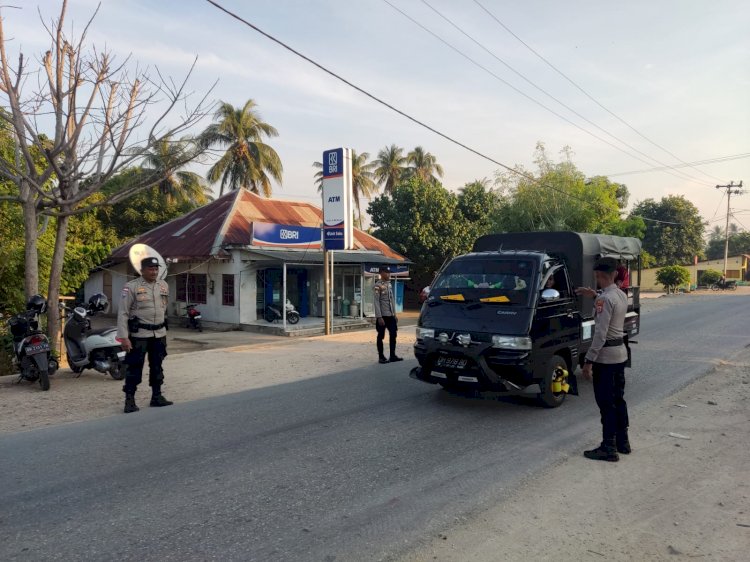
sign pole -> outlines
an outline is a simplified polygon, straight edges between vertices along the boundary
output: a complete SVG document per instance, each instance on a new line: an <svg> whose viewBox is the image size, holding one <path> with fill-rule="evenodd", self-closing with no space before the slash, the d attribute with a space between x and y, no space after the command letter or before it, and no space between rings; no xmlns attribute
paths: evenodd
<svg viewBox="0 0 750 562"><path fill-rule="evenodd" d="M287 264L285 261L283 264L283 278L282 282L283 286L282 293L282 301L281 305L282 309L283 327L284 332L286 332L287 326L286 300L287 296Z"/></svg>
<svg viewBox="0 0 750 562"><path fill-rule="evenodd" d="M334 260L334 253L333 249L330 253L330 281L331 293L330 312L331 310L330 319L330 329L332 333L333 321L335 314L334 300L335 290Z"/></svg>
<svg viewBox="0 0 750 562"><path fill-rule="evenodd" d="M325 335L330 335L331 331L330 326L330 317L331 313L330 306L330 295L331 291L329 271L329 251L324 250L324 274L325 296L324 312L325 330Z"/></svg>

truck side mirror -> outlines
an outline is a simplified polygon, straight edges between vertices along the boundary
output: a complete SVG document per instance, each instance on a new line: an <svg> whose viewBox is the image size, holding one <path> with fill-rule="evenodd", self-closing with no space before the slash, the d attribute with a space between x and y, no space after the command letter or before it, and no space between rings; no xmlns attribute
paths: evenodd
<svg viewBox="0 0 750 562"><path fill-rule="evenodd" d="M556 289L550 288L542 290L541 297L543 301L551 301L556 300L560 298L560 293Z"/></svg>

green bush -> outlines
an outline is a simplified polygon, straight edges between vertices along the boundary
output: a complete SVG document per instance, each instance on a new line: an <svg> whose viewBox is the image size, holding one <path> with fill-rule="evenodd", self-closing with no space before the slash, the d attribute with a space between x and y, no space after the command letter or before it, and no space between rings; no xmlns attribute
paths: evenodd
<svg viewBox="0 0 750 562"><path fill-rule="evenodd" d="M13 374L12 353L13 355L12 337L7 325L7 317L0 317L0 376L3 376Z"/></svg>
<svg viewBox="0 0 750 562"><path fill-rule="evenodd" d="M710 285L717 283L722 276L722 272L712 269L707 269L702 273L700 281L701 284Z"/></svg>
<svg viewBox="0 0 750 562"><path fill-rule="evenodd" d="M691 278L690 271L686 268L682 266L667 266L660 269L656 272L656 278L658 283L664 286L666 293L674 292L679 286L688 284Z"/></svg>

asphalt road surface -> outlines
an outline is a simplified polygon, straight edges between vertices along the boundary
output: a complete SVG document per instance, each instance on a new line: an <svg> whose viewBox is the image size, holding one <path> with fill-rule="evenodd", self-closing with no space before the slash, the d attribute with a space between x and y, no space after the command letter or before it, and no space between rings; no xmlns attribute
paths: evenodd
<svg viewBox="0 0 750 562"><path fill-rule="evenodd" d="M547 410L519 400L472 399L455 396L407 377L414 360L353 372L338 372L319 378L141 412L0 437L0 560L288 560L311 561L392 559L484 507L497 502L541 468L598 441L598 416L589 383L582 383L581 397L570 397L560 409ZM730 358L749 343L750 297L729 295L658 300L645 315L627 388L633 431L637 436L638 410L651 400L662 398L711 369L713 360Z"/></svg>

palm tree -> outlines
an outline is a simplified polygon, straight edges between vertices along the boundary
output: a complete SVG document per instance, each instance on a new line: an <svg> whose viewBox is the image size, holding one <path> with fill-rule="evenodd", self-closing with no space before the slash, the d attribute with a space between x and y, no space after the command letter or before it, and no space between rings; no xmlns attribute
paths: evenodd
<svg viewBox="0 0 750 562"><path fill-rule="evenodd" d="M368 161L370 157L369 153L365 152L359 154L354 150L351 151L352 163L352 193L355 205L357 209L359 224L362 225L361 202L361 197L369 198L377 191L378 186L375 180L375 173L373 169L377 163ZM323 166L321 162L315 161L312 166L318 170L314 176L316 185L319 192L322 192L323 176Z"/></svg>
<svg viewBox="0 0 750 562"><path fill-rule="evenodd" d="M407 160L403 155L403 149L393 144L382 149L378 152L378 157L374 162L377 167L374 171L376 180L384 187L384 193L390 195L402 177L404 173Z"/></svg>
<svg viewBox="0 0 750 562"><path fill-rule="evenodd" d="M437 183L438 179L435 175L442 178L444 172L442 166L438 164L435 156L430 153L425 151L422 146L418 146L407 155L407 161L411 166L410 172L424 181L433 181Z"/></svg>
<svg viewBox="0 0 750 562"><path fill-rule="evenodd" d="M144 158L139 172L149 177L160 178L156 186L169 202L193 202L199 206L207 203L212 199L211 191L199 174L181 169L196 158L197 151L193 141L186 139L175 141L166 136L151 148L142 153Z"/></svg>
<svg viewBox="0 0 750 562"><path fill-rule="evenodd" d="M226 153L208 170L207 177L212 183L221 180L220 196L226 186L230 191L243 187L269 198L272 193L271 178L281 184L283 168L280 158L274 149L263 141L263 137L277 137L279 131L264 121L255 109L256 103L250 98L241 109L223 101L214 115L216 123L209 125L200 137L201 146L207 148L218 146L222 148L226 147Z"/></svg>

